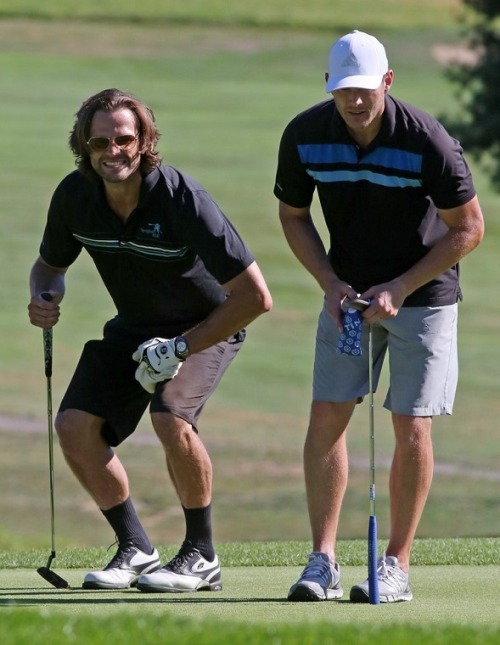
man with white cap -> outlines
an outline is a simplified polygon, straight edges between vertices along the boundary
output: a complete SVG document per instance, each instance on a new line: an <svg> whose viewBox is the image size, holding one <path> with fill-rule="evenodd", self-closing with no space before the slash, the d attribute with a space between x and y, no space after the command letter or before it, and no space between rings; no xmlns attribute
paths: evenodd
<svg viewBox="0 0 500 645"><path fill-rule="evenodd" d="M432 116L388 95L394 78L383 44L369 34L355 30L339 39L331 49L325 90L334 97L297 115L287 126L281 140L274 194L280 200L279 213L285 236L294 254L318 283L324 294L324 305L318 319L310 421L304 449L304 471L313 550L299 580L290 588L288 600L299 601L339 599L343 594L335 549L340 512L348 479L346 430L356 405L369 392L367 334L361 333L361 350L356 357L344 352L339 341L343 330L342 301L359 296L370 303L363 313L364 326L371 325L373 338L373 386L376 390L386 351L389 356L390 382L384 405L391 412L395 437L395 450L389 480L391 520L388 544L377 565L380 602L411 601L409 578L411 548L430 489L433 471L432 416L451 414L458 377L457 352L457 303L461 298L458 262L478 245L483 235L483 219L470 172L459 145ZM316 190L328 230L329 252L325 249L311 215L311 203ZM354 602L369 602L367 581L351 588L350 599Z"/></svg>

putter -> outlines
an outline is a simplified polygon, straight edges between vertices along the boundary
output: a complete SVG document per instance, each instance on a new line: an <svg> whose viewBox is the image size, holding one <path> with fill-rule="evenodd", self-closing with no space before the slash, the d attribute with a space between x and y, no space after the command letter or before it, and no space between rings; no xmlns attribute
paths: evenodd
<svg viewBox="0 0 500 645"><path fill-rule="evenodd" d="M369 328L368 348L369 371L369 423L370 445L370 512L368 532L368 566L369 600L370 604L378 605L380 602L377 571L377 522L375 510L375 446L374 411L373 376L373 345L372 326L370 323Z"/></svg>
<svg viewBox="0 0 500 645"><path fill-rule="evenodd" d="M377 535L377 522L375 508L375 435L374 412L373 375L373 344L372 325L368 324L368 349L369 411L370 469L370 482L369 489L370 511L368 530L368 575L369 603L375 605L380 604L377 570L377 554L378 548L377 544L378 540ZM342 303L342 308L345 312L349 308L353 308L363 312L370 305L369 301L358 298L349 300L345 299Z"/></svg>
<svg viewBox="0 0 500 645"><path fill-rule="evenodd" d="M69 589L70 585L66 580L50 569L52 562L56 556L55 545L54 480L53 443L52 402L52 390L51 386L53 337L52 328L43 329L43 344L44 352L45 372L47 388L47 408L48 430L49 466L50 508L51 514L51 552L45 567L39 567L36 572L48 582L55 587L61 589ZM41 293L42 297L47 301L51 301L51 295L48 293Z"/></svg>

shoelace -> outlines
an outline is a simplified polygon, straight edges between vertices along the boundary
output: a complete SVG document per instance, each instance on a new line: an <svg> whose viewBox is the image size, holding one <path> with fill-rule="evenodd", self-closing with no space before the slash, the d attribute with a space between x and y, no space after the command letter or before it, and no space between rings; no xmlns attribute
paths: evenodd
<svg viewBox="0 0 500 645"><path fill-rule="evenodd" d="M402 586L402 582L398 573L399 568L396 566L387 564L386 560L380 560L378 564L377 572L379 580L383 580L387 584L397 589L397 588Z"/></svg>
<svg viewBox="0 0 500 645"><path fill-rule="evenodd" d="M308 576L320 578L327 579L329 584L331 577L331 569L329 564L325 561L319 558L314 558L311 562L306 565L306 571Z"/></svg>
<svg viewBox="0 0 500 645"><path fill-rule="evenodd" d="M108 564L106 568L117 568L122 564L133 547L133 545L127 544L120 546L116 540L115 542L110 545L107 550L108 552L113 546L118 546L118 550L114 556Z"/></svg>
<svg viewBox="0 0 500 645"><path fill-rule="evenodd" d="M171 569L180 568L197 552L193 550L188 551L184 553L180 552L169 561L165 568Z"/></svg>

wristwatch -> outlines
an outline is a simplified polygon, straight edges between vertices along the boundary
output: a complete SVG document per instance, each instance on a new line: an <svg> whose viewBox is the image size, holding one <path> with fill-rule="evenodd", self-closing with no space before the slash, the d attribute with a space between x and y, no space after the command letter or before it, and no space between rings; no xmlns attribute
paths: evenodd
<svg viewBox="0 0 500 645"><path fill-rule="evenodd" d="M182 336L179 336L174 339L174 352L176 357L184 362L189 355L189 349L188 344L186 338Z"/></svg>

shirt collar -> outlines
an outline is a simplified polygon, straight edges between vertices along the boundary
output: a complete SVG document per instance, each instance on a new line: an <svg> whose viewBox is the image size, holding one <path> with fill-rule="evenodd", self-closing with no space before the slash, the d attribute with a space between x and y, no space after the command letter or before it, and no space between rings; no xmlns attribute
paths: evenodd
<svg viewBox="0 0 500 645"><path fill-rule="evenodd" d="M160 175L159 167L155 167L149 174L142 177L139 196L138 207L148 201L150 195L158 182ZM90 189L96 202L107 203L106 200L103 181L99 179L99 181L90 183Z"/></svg>

